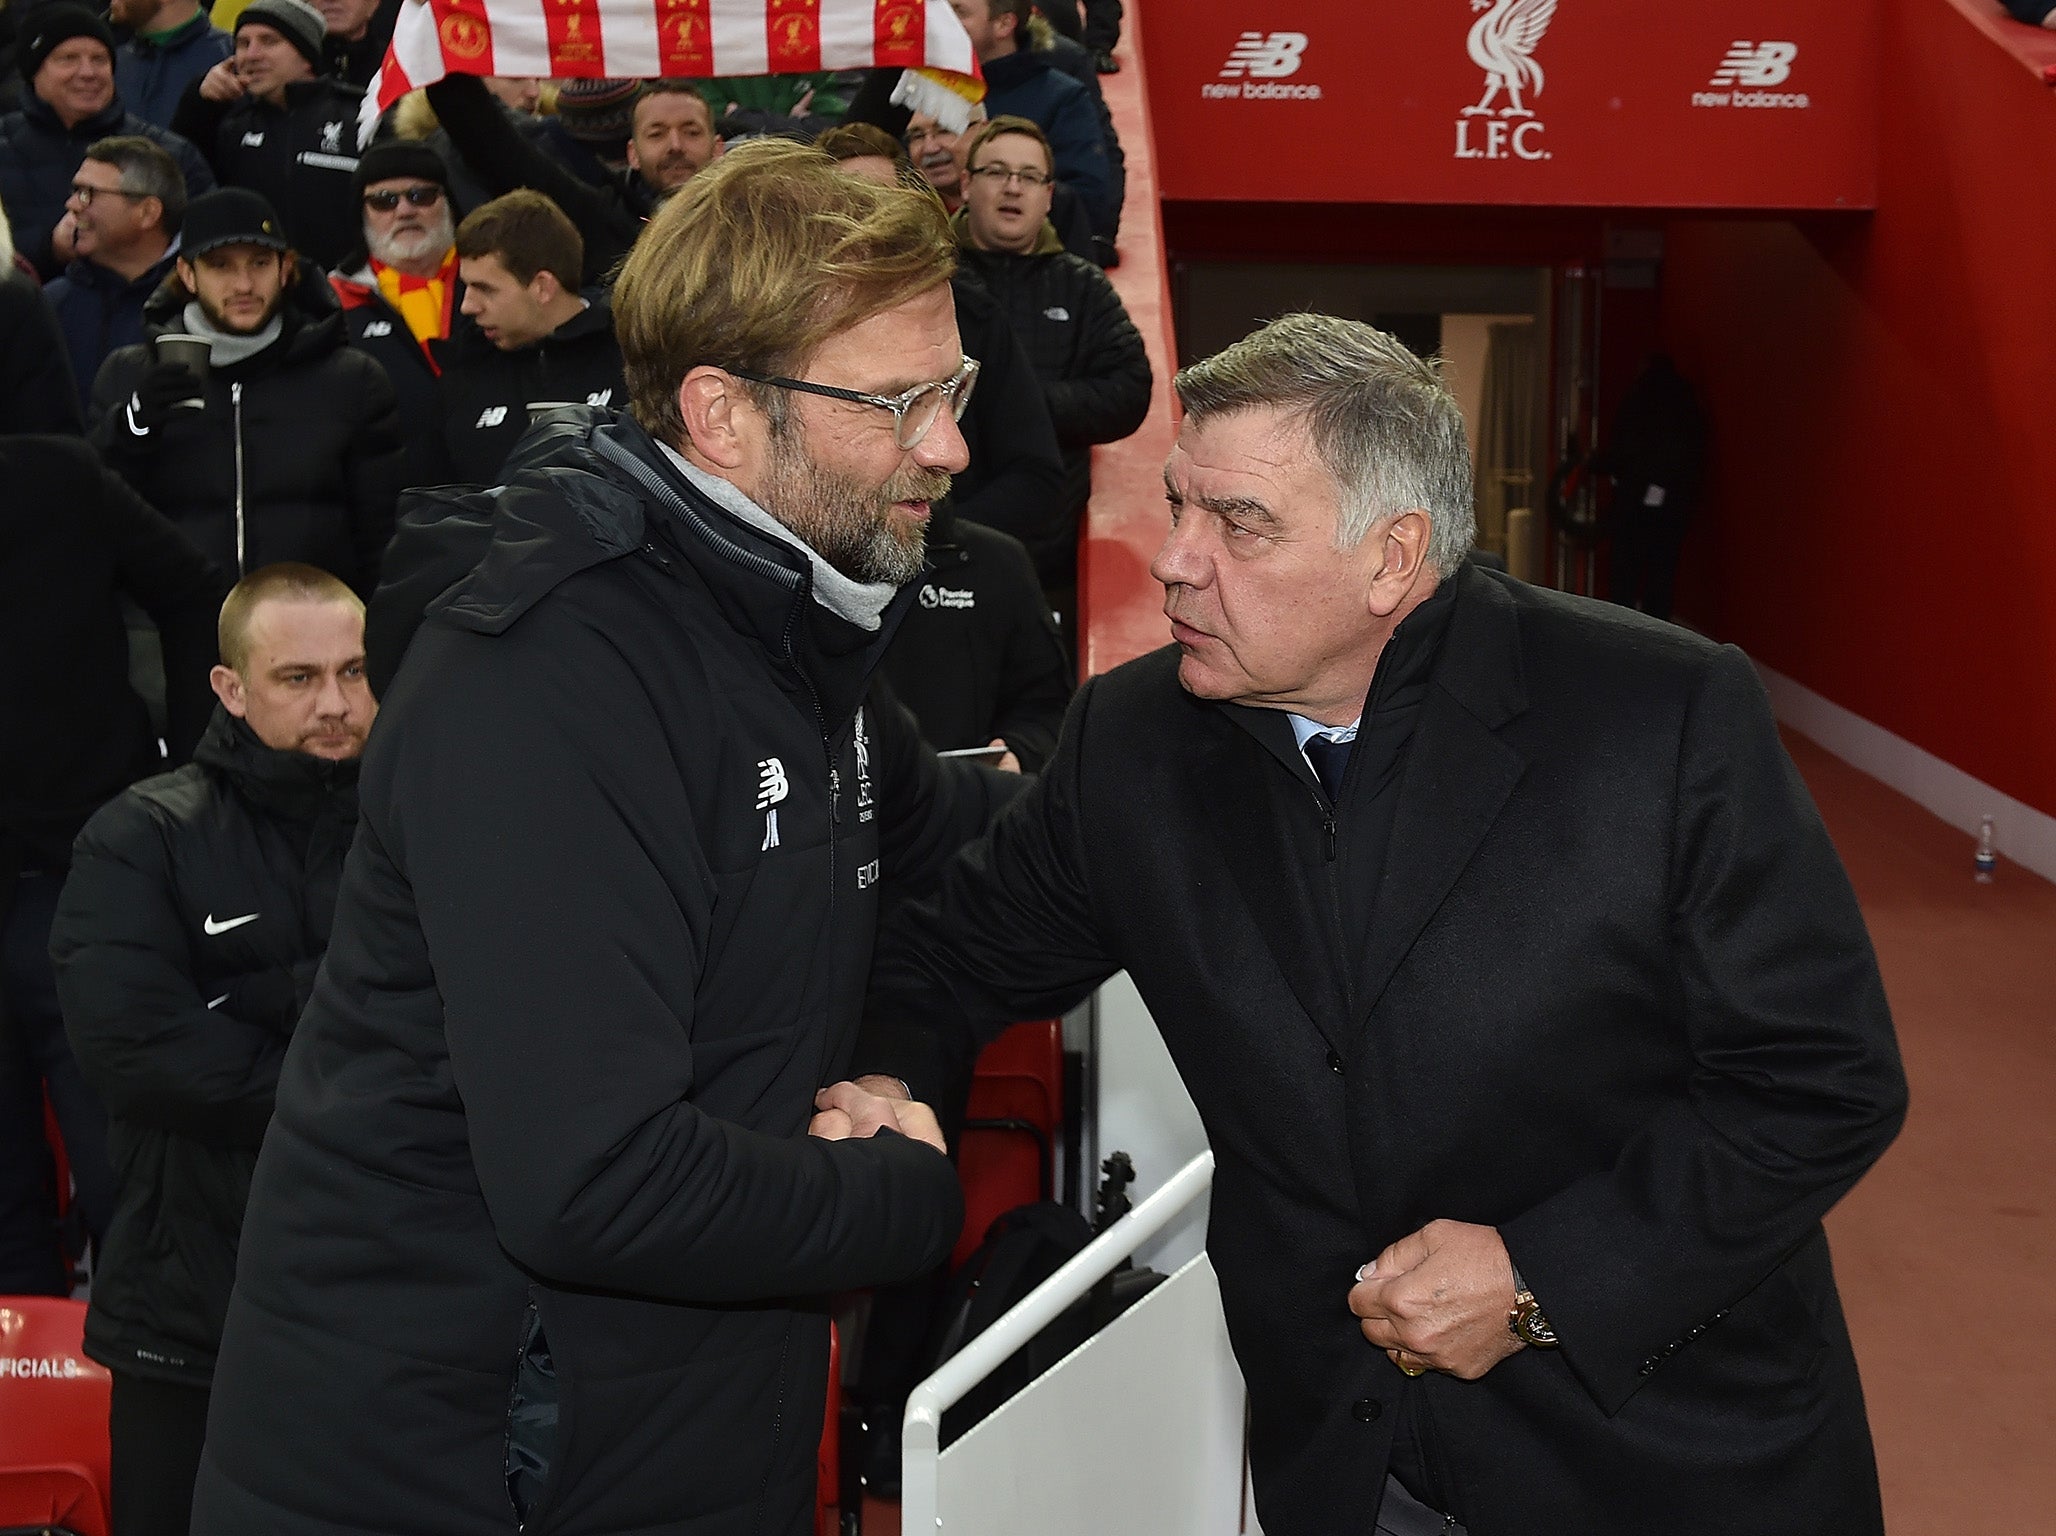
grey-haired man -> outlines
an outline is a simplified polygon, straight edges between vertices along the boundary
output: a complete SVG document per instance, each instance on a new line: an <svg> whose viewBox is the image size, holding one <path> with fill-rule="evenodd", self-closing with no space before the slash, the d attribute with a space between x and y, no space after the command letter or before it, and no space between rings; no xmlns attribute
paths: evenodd
<svg viewBox="0 0 2056 1536"><path fill-rule="evenodd" d="M1208 1244L1250 1400L1255 1495L1270 1536L1467 1529L1479 1536L1649 1532L1874 1536L1883 1529L1868 1427L1819 1219L1897 1133L1906 1091L1877 968L1848 882L1741 653L1615 608L1527 586L1472 563L1471 471L1459 412L1432 368L1368 325L1294 315L1178 375L1185 420L1164 474L1172 527L1154 562L1174 643L1082 688L1053 760L990 837L882 938L858 1079L831 1094L860 1127L907 1090L919 1096L1006 1020L1064 1010L1123 967L1139 987L1201 1112L1217 1161Z"/></svg>

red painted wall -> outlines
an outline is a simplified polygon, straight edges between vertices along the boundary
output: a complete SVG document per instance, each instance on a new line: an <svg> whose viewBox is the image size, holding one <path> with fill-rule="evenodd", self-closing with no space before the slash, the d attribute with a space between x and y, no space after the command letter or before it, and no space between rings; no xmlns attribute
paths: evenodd
<svg viewBox="0 0 2056 1536"><path fill-rule="evenodd" d="M1715 430L1715 461L1709 511L1689 548L1680 608L1778 671L2018 799L2056 815L2056 95L1944 0L1889 0L1884 11L1879 201L1875 216L1805 222L1676 220L1669 229L1663 327L1682 368L1703 386Z"/></svg>

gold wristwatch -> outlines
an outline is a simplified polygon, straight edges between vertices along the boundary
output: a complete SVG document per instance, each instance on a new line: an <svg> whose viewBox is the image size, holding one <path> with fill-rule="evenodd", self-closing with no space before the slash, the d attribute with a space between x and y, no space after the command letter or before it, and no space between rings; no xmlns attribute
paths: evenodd
<svg viewBox="0 0 2056 1536"><path fill-rule="evenodd" d="M1508 1314L1508 1328L1512 1336L1524 1344L1541 1349L1557 1348L1560 1340L1516 1267L1512 1272L1516 1290L1513 1306Z"/></svg>

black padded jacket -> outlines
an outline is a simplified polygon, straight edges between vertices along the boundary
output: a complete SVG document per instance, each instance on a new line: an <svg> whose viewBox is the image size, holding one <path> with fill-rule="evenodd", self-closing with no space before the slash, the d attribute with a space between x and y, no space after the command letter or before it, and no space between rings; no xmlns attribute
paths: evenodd
<svg viewBox="0 0 2056 1536"><path fill-rule="evenodd" d="M268 748L241 722L218 709L190 765L132 786L97 812L78 838L50 940L68 1035L81 1068L109 1114L108 1146L119 1180L118 1203L99 1258L86 1323L86 1352L118 1372L195 1386L208 1385L234 1278L243 1210L286 1047L326 944L341 874L356 822L358 765Z"/></svg>
<svg viewBox="0 0 2056 1536"><path fill-rule="evenodd" d="M829 1293L923 1274L949 1252L962 1211L953 1169L926 1145L891 1135L832 1142L806 1136L817 1088L838 1078L852 1046L883 881L940 866L990 809L955 801L904 716L862 707L872 672L911 589L868 631L816 602L809 559L700 493L633 422L586 419L489 500L493 539L478 567L430 605L363 759L361 820L326 961L287 1057L249 1208L194 1507L195 1533L311 1536L416 1530L463 1536L549 1530L801 1533L810 1529L827 1371ZM537 1381L548 1381L548 1429L531 1413Z"/></svg>

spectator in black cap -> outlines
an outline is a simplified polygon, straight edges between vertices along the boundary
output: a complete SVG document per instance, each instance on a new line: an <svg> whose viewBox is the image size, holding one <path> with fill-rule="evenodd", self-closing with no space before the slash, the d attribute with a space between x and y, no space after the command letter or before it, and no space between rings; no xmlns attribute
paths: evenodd
<svg viewBox="0 0 2056 1536"><path fill-rule="evenodd" d="M357 120L363 88L323 76L326 24L320 12L304 0L251 0L235 21L235 54L200 78L183 96L173 124L207 155L220 182L262 193L283 216L300 250L326 268L341 260L361 239L351 186L357 166Z"/></svg>
<svg viewBox="0 0 2056 1536"><path fill-rule="evenodd" d="M28 93L21 109L0 118L0 202L6 206L14 245L45 280L56 276L73 254L65 207L73 176L90 144L112 135L144 136L155 140L176 158L190 191L211 189L216 179L192 143L125 110L114 87L114 38L104 19L79 5L47 5L30 13L18 55Z"/></svg>
<svg viewBox="0 0 2056 1536"><path fill-rule="evenodd" d="M195 200L187 210L176 273L145 311L150 339L172 332L201 337L211 344L205 379L197 379L177 362L155 361L150 343L116 351L101 368L92 396L92 437L114 467L234 578L277 561L297 561L330 571L363 593L373 589L401 478L399 430L392 386L377 362L349 345L343 315L322 271L296 261L274 209L255 192L230 187Z"/></svg>
<svg viewBox="0 0 2056 1536"><path fill-rule="evenodd" d="M352 182L362 219L363 242L329 276L342 307L352 343L379 361L395 387L403 431L410 436L432 429L436 414L438 366L429 348L449 337L463 302L450 175L440 155L428 145L412 140L384 140L365 149Z"/></svg>

